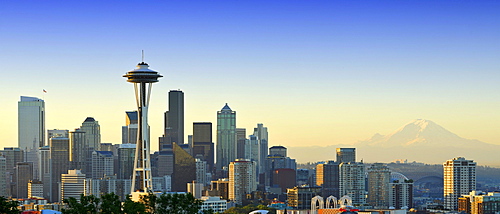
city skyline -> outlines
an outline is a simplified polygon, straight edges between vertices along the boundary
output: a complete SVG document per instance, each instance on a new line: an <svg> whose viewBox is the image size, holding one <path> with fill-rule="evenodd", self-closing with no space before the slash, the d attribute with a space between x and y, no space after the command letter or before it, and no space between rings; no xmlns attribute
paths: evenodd
<svg viewBox="0 0 500 214"><path fill-rule="evenodd" d="M433 120L462 137L499 145L500 115L498 111L500 103L499 68L500 29L497 10L500 3L491 1L467 2L442 1L438 2L407 2L387 1L358 3L321 1L315 2L220 2L216 3L150 2L142 8L148 14L140 17L130 14L138 5L128 2L115 3L94 1L82 2L30 2L29 3L7 2L0 12L10 19L0 21L2 28L10 30L0 36L4 43L0 57L6 62L1 69L6 76L2 81L4 111L0 115L7 121L16 121L19 96L37 97L45 101L46 129L76 129L89 116L100 122L103 143L120 143L125 111L135 110L131 87L121 79L121 75L141 60L141 50L145 50L145 61L165 76L161 83L155 85L151 101L150 118L152 151L158 150L156 140L163 132L163 114L167 109L168 91L181 89L185 94L185 138L192 133L192 122L216 122L216 112L227 103L238 113L237 128L251 129L261 122L269 129L271 144L295 147L304 145L321 146L353 143L370 138L376 133L389 133L409 121L419 118ZM17 147L17 126L3 121L0 139L3 147Z"/></svg>

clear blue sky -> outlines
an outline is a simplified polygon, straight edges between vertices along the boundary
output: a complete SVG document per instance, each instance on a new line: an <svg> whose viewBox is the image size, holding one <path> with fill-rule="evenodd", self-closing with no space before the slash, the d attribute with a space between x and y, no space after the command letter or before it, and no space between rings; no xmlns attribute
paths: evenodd
<svg viewBox="0 0 500 214"><path fill-rule="evenodd" d="M0 142L2 146L17 146L17 112L17 102L22 95L43 97L47 103L47 129L75 129L88 116L92 116L101 123L103 142L120 143L120 126L124 124L124 111L135 109L132 86L120 76L133 68L141 59L141 50L145 50L147 62L164 76L154 87L150 114L153 140L161 134L168 89L182 89L186 95L186 134L190 134L191 123L198 121L216 122L216 112L227 102L237 113L237 126L250 129L260 122L269 128L271 145L297 146L305 144L324 145L351 143L368 138L378 132L385 135L413 119L422 118L432 120L461 136L499 145L500 114L500 1L418 1L5 1L0 8L0 59L2 116Z"/></svg>

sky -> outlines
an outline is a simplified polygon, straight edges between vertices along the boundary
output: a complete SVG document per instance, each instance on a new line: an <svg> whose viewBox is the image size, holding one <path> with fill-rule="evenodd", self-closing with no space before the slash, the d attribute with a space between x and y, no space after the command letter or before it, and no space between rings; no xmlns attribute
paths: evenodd
<svg viewBox="0 0 500 214"><path fill-rule="evenodd" d="M500 144L500 22L500 1L432 1L428 0L390 1L182 1L27 1L2 1L0 16L1 104L0 147L17 146L17 103L21 96L34 96L46 100L46 129L76 129L88 117L94 117L101 126L102 142L121 143L121 126L125 124L125 112L136 109L133 88L122 76L141 62L141 51L145 50L145 62L165 77L153 86L149 116L152 141L163 133L163 114L167 109L167 92L173 89L185 91L185 134L192 134L192 122L212 122L216 128L216 112L227 103L237 114L237 126L251 132L258 122L269 128L269 144L292 147L308 145L319 146L354 143L371 137L376 133L387 134L415 119L431 120L464 138L475 139L494 144ZM156 150L158 146L155 142L151 149Z"/></svg>

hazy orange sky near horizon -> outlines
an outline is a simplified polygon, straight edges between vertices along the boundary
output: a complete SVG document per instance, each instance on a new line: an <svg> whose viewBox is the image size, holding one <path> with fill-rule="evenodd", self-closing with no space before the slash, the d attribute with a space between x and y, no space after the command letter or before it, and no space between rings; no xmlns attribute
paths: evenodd
<svg viewBox="0 0 500 214"><path fill-rule="evenodd" d="M125 112L136 109L133 88L122 76L141 60L141 50L145 50L145 62L165 77L153 86L149 117L153 151L158 148L157 139L163 132L163 114L167 109L167 92L172 89L179 89L185 92L185 134L192 134L192 122L213 122L215 143L216 113L227 103L237 114L237 126L243 128L250 134L258 122L269 128L269 144L289 147L349 144L372 137L375 133L388 134L415 119L429 119L462 137L500 145L500 60L500 25L499 2L491 1L464 2L444 1L413 1L345 2L329 1L305 2L272 1L194 3L153 1L140 8L132 2L45 2L29 1L24 3L7 2L0 12L5 19L0 19L2 48L1 89L2 117L0 140L2 148L17 146L17 104L20 96L36 96L46 101L46 128L75 130L90 115L101 124L102 143L121 143L121 126L125 124Z"/></svg>

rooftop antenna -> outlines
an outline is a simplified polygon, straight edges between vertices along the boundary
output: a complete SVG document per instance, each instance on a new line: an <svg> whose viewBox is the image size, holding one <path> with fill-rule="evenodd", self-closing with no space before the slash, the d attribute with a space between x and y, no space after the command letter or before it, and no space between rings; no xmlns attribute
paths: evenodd
<svg viewBox="0 0 500 214"><path fill-rule="evenodd" d="M142 50L142 62L144 62L144 50Z"/></svg>

